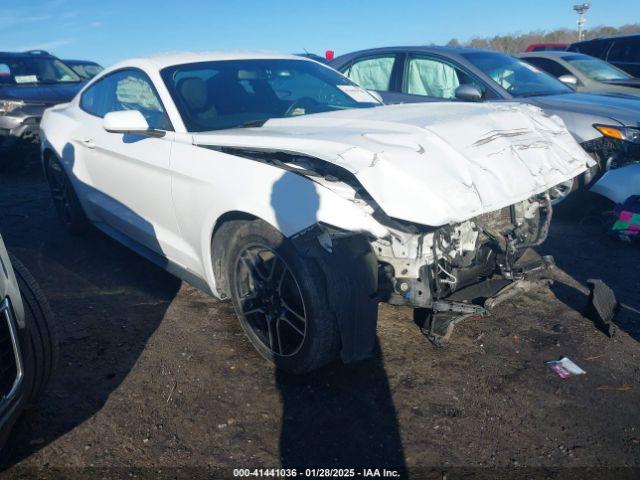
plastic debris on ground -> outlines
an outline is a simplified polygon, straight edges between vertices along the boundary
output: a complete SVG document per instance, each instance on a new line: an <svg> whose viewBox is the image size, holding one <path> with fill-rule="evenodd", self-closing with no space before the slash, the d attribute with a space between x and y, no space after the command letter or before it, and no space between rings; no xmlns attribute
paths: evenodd
<svg viewBox="0 0 640 480"><path fill-rule="evenodd" d="M561 378L566 378L571 376L580 375L586 374L586 371L583 370L576 364L567 357L563 357L562 359L556 361L552 361L546 362L550 369L557 373Z"/></svg>
<svg viewBox="0 0 640 480"><path fill-rule="evenodd" d="M615 210L616 220L611 229L610 234L624 241L630 242L633 240L640 240L640 195L633 195L626 200L623 204L617 206Z"/></svg>

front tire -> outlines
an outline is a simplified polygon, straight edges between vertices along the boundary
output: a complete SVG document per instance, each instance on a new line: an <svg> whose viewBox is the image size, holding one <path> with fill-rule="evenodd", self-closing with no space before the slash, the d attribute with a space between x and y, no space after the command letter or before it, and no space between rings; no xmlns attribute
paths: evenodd
<svg viewBox="0 0 640 480"><path fill-rule="evenodd" d="M291 242L270 225L260 220L243 223L231 238L226 263L229 288L236 313L248 338L261 355L283 370L298 374L312 371L337 359L340 346L340 338L336 317L330 309L325 276L313 259L301 257Z"/></svg>
<svg viewBox="0 0 640 480"><path fill-rule="evenodd" d="M47 160L45 164L45 172L57 213L65 228L71 233L79 236L88 230L90 223L82 207L69 178L60 162L57 158L53 157Z"/></svg>

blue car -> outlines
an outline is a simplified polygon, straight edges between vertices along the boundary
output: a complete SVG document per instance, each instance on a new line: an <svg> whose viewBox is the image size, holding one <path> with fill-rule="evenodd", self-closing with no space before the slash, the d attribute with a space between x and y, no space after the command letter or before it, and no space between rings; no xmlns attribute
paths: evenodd
<svg viewBox="0 0 640 480"><path fill-rule="evenodd" d="M0 52L0 169L5 169L16 162L21 161L24 147L39 143L39 123L45 109L57 104L69 102L84 85L84 80L60 60L44 51L31 51L19 53Z"/></svg>

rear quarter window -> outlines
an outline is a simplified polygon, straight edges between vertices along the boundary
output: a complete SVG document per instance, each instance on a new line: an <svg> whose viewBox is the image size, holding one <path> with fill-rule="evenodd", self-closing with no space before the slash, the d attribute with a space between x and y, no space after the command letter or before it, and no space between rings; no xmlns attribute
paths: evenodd
<svg viewBox="0 0 640 480"><path fill-rule="evenodd" d="M80 108L87 113L95 116L102 117L107 113L104 108L104 98L103 94L104 86L104 80L100 80L89 87L82 93L80 100Z"/></svg>

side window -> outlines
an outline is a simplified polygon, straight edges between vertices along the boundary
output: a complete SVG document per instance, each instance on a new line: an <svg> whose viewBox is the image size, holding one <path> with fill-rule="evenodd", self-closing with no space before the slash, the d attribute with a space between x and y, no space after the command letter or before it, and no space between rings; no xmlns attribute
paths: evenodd
<svg viewBox="0 0 640 480"><path fill-rule="evenodd" d="M567 69L559 63L553 60L545 58L530 57L526 57L521 59L534 66L539 68L544 71L557 78L564 75L572 75L572 73Z"/></svg>
<svg viewBox="0 0 640 480"><path fill-rule="evenodd" d="M357 60L349 66L347 70L343 72L347 77L363 88L371 90L386 91L390 90L390 84L393 68L395 61L395 55L389 55L385 56L371 57L361 60Z"/></svg>
<svg viewBox="0 0 640 480"><path fill-rule="evenodd" d="M82 95L80 101L80 105L81 109L88 113L102 118L107 112L104 107L105 103L105 99L103 95L105 84L110 78L106 78L95 83L88 88Z"/></svg>
<svg viewBox="0 0 640 480"><path fill-rule="evenodd" d="M405 88L405 93L445 99L451 99L455 98L455 91L459 85L470 84L477 86L482 92L483 88L468 75L459 69L445 62L438 59L422 57L414 57L409 59L406 69Z"/></svg>
<svg viewBox="0 0 640 480"><path fill-rule="evenodd" d="M640 62L640 40L625 40L621 41L615 41L609 53L608 58L609 61L626 62Z"/></svg>
<svg viewBox="0 0 640 480"><path fill-rule="evenodd" d="M578 44L574 47L569 49L569 50L578 52L597 57L604 58L606 52L611 42L601 41L592 41Z"/></svg>
<svg viewBox="0 0 640 480"><path fill-rule="evenodd" d="M109 85L111 91L107 93L113 100L111 111L136 110L143 114L151 128L163 130L172 130L171 124L159 98L156 93L149 79L143 73L132 70L115 73Z"/></svg>

